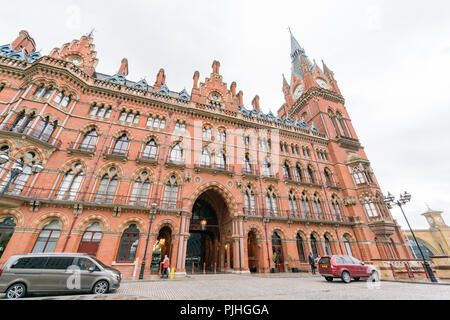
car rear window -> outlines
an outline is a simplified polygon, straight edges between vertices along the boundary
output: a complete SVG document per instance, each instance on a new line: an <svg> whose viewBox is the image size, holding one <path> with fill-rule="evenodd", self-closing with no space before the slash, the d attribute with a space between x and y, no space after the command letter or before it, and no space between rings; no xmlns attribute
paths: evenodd
<svg viewBox="0 0 450 320"><path fill-rule="evenodd" d="M323 257L319 260L319 264L330 264L330 258L328 257Z"/></svg>
<svg viewBox="0 0 450 320"><path fill-rule="evenodd" d="M11 266L11 269L42 269L47 261L48 257L28 257L24 258L20 258L14 262Z"/></svg>

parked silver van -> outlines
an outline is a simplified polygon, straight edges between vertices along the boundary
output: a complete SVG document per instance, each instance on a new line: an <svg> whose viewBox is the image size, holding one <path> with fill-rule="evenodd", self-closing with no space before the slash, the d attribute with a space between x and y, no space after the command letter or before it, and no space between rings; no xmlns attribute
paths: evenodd
<svg viewBox="0 0 450 320"><path fill-rule="evenodd" d="M77 253L29 253L31 254L15 255L10 257L0 271L0 293L6 293L6 298L11 299L23 298L27 293L70 292L91 292L97 294L103 294L119 288L122 277L120 271L105 265L97 259L87 254Z"/></svg>

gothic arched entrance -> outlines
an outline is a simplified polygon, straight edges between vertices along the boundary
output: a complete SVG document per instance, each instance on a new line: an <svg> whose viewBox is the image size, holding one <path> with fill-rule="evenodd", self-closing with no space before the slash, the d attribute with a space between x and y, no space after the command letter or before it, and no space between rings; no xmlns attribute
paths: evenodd
<svg viewBox="0 0 450 320"><path fill-rule="evenodd" d="M258 272L259 259L258 248L256 240L257 236L255 230L251 230L248 234L247 243L248 263L248 267L249 265L250 272Z"/></svg>
<svg viewBox="0 0 450 320"><path fill-rule="evenodd" d="M194 273L209 272L214 272L215 269L218 272L226 259L222 253L224 249L224 244L222 244L223 226L230 218L228 214L228 208L222 196L214 189L210 189L201 194L194 203L192 210L192 216L190 220L189 230L190 236L187 242L186 251L185 267L187 273L196 272Z"/></svg>
<svg viewBox="0 0 450 320"><path fill-rule="evenodd" d="M166 254L170 260L172 253L172 232L169 226L164 226L159 232L157 240L153 246L151 262L151 272L159 272L161 262Z"/></svg>

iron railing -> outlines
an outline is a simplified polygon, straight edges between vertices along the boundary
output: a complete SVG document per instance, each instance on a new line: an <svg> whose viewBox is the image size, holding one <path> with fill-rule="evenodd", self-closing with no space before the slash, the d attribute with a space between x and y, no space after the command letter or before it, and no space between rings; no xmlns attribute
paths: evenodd
<svg viewBox="0 0 450 320"><path fill-rule="evenodd" d="M60 190L55 190L46 188L32 187L25 187L19 192L14 191L14 188L9 188L5 193L6 196L12 196L20 198L38 200L58 201L67 202L82 203L102 205L127 206L146 208L151 208L152 203L156 203L157 208L167 210L177 210L182 209L182 201L175 201L158 198L152 198L147 196L129 195L122 195L115 193L98 193L80 191Z"/></svg>
<svg viewBox="0 0 450 320"><path fill-rule="evenodd" d="M14 124L2 124L1 126L0 124L0 129L1 131L12 132L18 134L22 134L41 141L56 147L58 148L62 145L62 141L53 137L52 138L53 133L57 130L53 130L52 134L48 135L43 133L42 130L32 129L27 126L28 127L18 127Z"/></svg>

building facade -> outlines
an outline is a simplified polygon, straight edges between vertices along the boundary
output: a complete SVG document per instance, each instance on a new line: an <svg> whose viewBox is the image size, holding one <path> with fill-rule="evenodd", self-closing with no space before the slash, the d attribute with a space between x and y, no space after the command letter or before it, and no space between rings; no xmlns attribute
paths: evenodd
<svg viewBox="0 0 450 320"><path fill-rule="evenodd" d="M54 49L45 57L35 51L35 42L26 31L21 31L17 39L10 44L0 47L0 151L7 156L0 170L0 183L4 193L0 200L0 266L13 254L32 252L87 252L131 276L146 256L145 275L157 272L161 256L167 254L177 274L196 272L268 272L272 269L287 271L308 268L307 255L350 254L361 260L403 258L411 258L403 233L383 202L383 195L353 126L332 71L324 63L322 68L311 61L291 33L291 52L292 72L289 84L283 75L282 85L285 101L276 114L262 112L258 95L253 99L251 108L244 106L242 90L238 92L235 81L228 86L221 77L219 61L213 61L211 74L201 82L199 71L194 72L191 92L169 90L164 69L158 71L154 85L149 85L145 79L136 82L128 80L128 60L123 58L116 74L109 75L96 72L97 59L92 34L87 35ZM14 166L23 169L16 177L12 172Z"/></svg>
<svg viewBox="0 0 450 320"><path fill-rule="evenodd" d="M422 214L426 219L431 228L427 229L419 229L413 230L414 234L423 254L427 259L433 256L450 256L450 227L445 222L442 215L443 211L438 211L428 208L428 210ZM419 249L409 229L403 231L412 254L417 259L421 259L422 257Z"/></svg>

